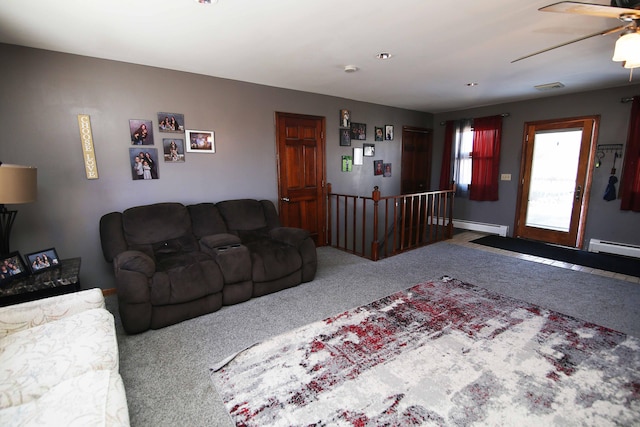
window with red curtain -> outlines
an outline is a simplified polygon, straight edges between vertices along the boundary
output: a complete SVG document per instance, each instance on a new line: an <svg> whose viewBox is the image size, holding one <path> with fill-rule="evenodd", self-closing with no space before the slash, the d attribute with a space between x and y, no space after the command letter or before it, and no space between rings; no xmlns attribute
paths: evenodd
<svg viewBox="0 0 640 427"><path fill-rule="evenodd" d="M628 210L640 212L640 96L634 96L632 104L628 135L625 151L625 155L623 167L623 173L620 186L621 210Z"/></svg>
<svg viewBox="0 0 640 427"><path fill-rule="evenodd" d="M490 116L492 117L478 118L473 121L474 130L472 160L472 175L469 196L469 200L484 201L498 201L499 168L501 135L502 127L502 116Z"/></svg>

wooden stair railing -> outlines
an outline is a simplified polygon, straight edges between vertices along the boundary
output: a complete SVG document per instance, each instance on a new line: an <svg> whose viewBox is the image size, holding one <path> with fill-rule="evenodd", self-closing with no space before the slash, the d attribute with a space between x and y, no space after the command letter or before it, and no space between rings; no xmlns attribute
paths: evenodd
<svg viewBox="0 0 640 427"><path fill-rule="evenodd" d="M403 195L382 197L377 186L373 190L371 197L332 193L331 184L327 184L327 236L329 245L337 248L375 261L439 241L451 238L453 233L453 206L455 190L436 191ZM378 239L381 234L382 240Z"/></svg>

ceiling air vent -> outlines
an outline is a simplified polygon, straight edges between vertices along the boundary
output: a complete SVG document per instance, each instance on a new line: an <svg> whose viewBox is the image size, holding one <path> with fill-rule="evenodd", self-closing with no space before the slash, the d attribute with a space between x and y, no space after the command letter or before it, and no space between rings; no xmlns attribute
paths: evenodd
<svg viewBox="0 0 640 427"><path fill-rule="evenodd" d="M534 86L537 90L541 91L545 91L563 88L565 85L559 82L553 82L555 83L551 83Z"/></svg>

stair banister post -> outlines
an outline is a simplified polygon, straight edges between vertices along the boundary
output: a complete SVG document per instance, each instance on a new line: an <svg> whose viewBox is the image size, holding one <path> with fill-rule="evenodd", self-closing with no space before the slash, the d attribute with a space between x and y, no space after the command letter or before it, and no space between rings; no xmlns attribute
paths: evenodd
<svg viewBox="0 0 640 427"><path fill-rule="evenodd" d="M331 183L326 183L326 213L327 219L326 217L327 228L326 232L325 239L329 246L333 246L332 228L331 203L332 187Z"/></svg>
<svg viewBox="0 0 640 427"><path fill-rule="evenodd" d="M451 180L451 193L449 213L449 221L447 229L448 234L447 237L452 239L453 235L453 212L455 195L457 188L457 184L455 180Z"/></svg>
<svg viewBox="0 0 640 427"><path fill-rule="evenodd" d="M373 205L373 240L371 246L371 259L376 262L379 258L378 249L379 242L378 241L378 206L380 198L380 194L379 187L375 186L372 193Z"/></svg>

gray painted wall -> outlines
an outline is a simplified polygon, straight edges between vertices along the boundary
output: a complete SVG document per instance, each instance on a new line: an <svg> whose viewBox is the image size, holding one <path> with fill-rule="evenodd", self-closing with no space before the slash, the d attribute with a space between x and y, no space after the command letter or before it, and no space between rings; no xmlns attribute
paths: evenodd
<svg viewBox="0 0 640 427"><path fill-rule="evenodd" d="M62 257L83 256L82 279L84 287L114 287L110 265L102 259L97 223L103 214L141 204L169 201L188 203L250 197L277 200L274 115L276 111L323 116L327 118L327 177L335 192L368 195L377 184L384 195L398 194L400 187L401 130L403 125L434 128L434 143L432 188L437 187L444 129L440 121L465 117L477 117L508 112L511 116L505 119L500 172L512 174L512 182L501 182L499 202L472 202L456 199L455 217L463 219L508 225L513 229L524 124L529 121L597 114L601 115L599 143L625 143L631 104L620 104L620 98L640 94L640 85L626 85L619 88L433 115L350 100L141 66L0 44L3 67L0 83L0 126L3 130L0 157L3 162L38 166L39 196L37 203L9 207L19 210L10 245L23 254L54 246ZM216 154L186 154L186 162L181 164L159 163L160 180L132 181L128 154L130 146L128 119L148 119L153 121L156 148L161 152L161 138L175 136L158 132L156 114L162 111L184 114L187 129L215 130ZM595 170L585 237L640 244L639 214L619 211L619 201L605 202L602 198L608 179L611 159L607 157L602 168ZM351 147L339 147L338 116L341 108L351 109L352 121L367 124L367 143L373 142L373 127L394 124L396 140L376 143L376 155L350 173L340 172L340 156L351 153ZM86 180L76 114L90 114L99 174L98 180ZM392 178L373 177L373 159L381 159L394 165ZM335 79L355 77L341 72Z"/></svg>
<svg viewBox="0 0 640 427"><path fill-rule="evenodd" d="M501 150L500 173L512 174L512 181L501 181L499 189L499 202L478 202L460 198L455 201L455 217L481 222L508 225L512 234L514 228L523 137L525 122L592 115L600 115L600 125L598 139L598 144L626 144L631 107L631 103L621 103L621 98L631 97L640 94L640 84L626 84L617 88L570 95L562 95L524 102L512 103L434 115L434 166L432 182L438 184L445 127L438 124L442 121L486 116L507 113L511 115L503 120L503 134ZM611 152L604 159L601 167L594 170L585 230L584 248L588 248L589 239L593 238L640 245L640 214L628 211L620 211L620 199L608 202L603 199L612 167L613 157ZM619 180L622 170L622 159L618 159L616 166ZM619 190L619 182L615 188Z"/></svg>
<svg viewBox="0 0 640 427"><path fill-rule="evenodd" d="M0 148L0 161L38 167L38 202L11 207L19 211L11 239L11 248L24 254L55 246L62 258L82 256L82 287L114 287L111 268L102 257L97 223L103 214L138 205L166 201L189 203L240 198L262 198L277 201L275 111L324 116L327 120L327 178L337 193L370 195L374 185L379 185L383 195L398 194L400 187L399 173L402 125L433 128L433 115L350 100L141 66L0 44L0 57L4 59L0 82L0 126L3 130ZM132 181L129 160L129 119L152 119L156 148L161 152L161 138L176 135L158 133L157 112L184 113L186 129L215 131L216 154L186 153L186 163L174 164L159 162L159 180ZM376 157L367 157L363 166L358 166L350 173L340 172L341 156L352 152L351 147L339 147L339 109L350 109L352 121L367 124L367 142L373 142L374 126L395 125L396 141L376 143ZM97 180L86 179L77 120L77 114L90 114L99 175ZM394 177L373 176L373 158L394 164ZM357 77L340 72L335 79Z"/></svg>

